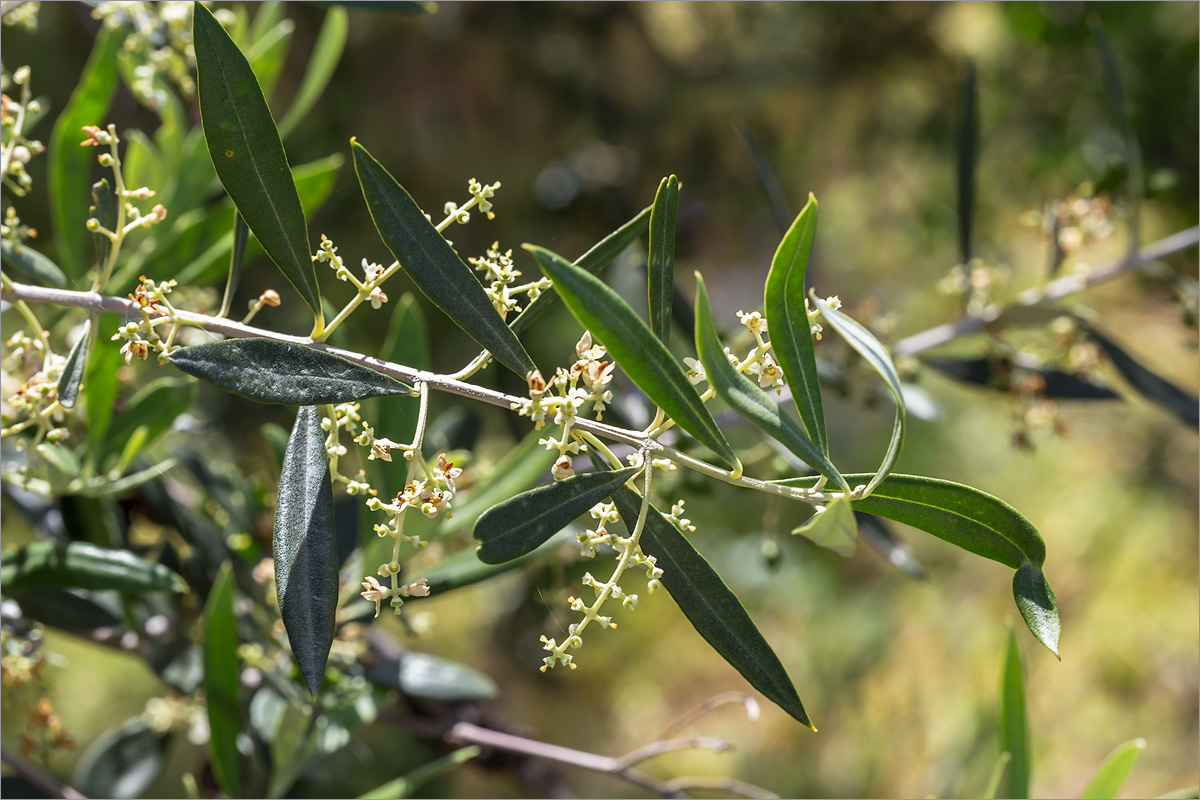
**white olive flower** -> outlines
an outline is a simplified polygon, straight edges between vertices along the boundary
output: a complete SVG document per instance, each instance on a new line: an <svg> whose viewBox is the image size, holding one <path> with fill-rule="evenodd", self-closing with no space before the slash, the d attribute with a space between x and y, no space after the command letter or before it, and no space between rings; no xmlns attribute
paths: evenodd
<svg viewBox="0 0 1200 800"><path fill-rule="evenodd" d="M364 599L375 604L375 617L379 617L381 602L389 597L391 593L390 589L382 585L372 576L366 576L362 584L365 590L360 594Z"/></svg>
<svg viewBox="0 0 1200 800"><path fill-rule="evenodd" d="M692 385L696 385L707 380L706 372L703 365L699 360L685 356L684 362L688 368L686 375Z"/></svg>

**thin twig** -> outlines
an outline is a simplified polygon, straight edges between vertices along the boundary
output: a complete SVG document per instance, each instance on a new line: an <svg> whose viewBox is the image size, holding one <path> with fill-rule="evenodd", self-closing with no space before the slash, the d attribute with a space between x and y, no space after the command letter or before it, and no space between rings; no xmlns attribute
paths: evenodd
<svg viewBox="0 0 1200 800"><path fill-rule="evenodd" d="M14 770L23 778L44 792L48 796L56 798L66 798L70 800L87 800L86 796L70 786L60 782L44 772L18 758L7 749L0 749L0 760Z"/></svg>
<svg viewBox="0 0 1200 800"><path fill-rule="evenodd" d="M719 694L710 698L691 710L686 712L671 722L659 736L659 740L673 736L685 727L706 714L724 705L737 703L744 707L751 722L756 722L760 714L760 710L756 699L747 693L738 691L732 691Z"/></svg>
<svg viewBox="0 0 1200 800"><path fill-rule="evenodd" d="M725 739L714 737L689 737L656 741L628 753L615 760L623 769L669 752L686 749L705 749L720 753L729 751L733 749L733 745Z"/></svg>

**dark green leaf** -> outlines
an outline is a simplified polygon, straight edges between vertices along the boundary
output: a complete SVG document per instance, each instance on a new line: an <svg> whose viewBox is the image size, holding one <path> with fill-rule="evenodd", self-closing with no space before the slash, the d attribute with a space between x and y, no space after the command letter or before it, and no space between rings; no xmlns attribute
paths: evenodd
<svg viewBox="0 0 1200 800"><path fill-rule="evenodd" d="M359 800L380 800L388 798L406 798L426 783L479 756L482 749L475 744L458 749L443 757L430 762L412 771L405 776L385 783L366 793L359 796Z"/></svg>
<svg viewBox="0 0 1200 800"><path fill-rule="evenodd" d="M344 8L332 7L328 11L310 57L299 89L291 105L278 126L281 138L286 138L291 131L308 113L316 103L331 78L344 50L348 31L348 15Z"/></svg>
<svg viewBox="0 0 1200 800"><path fill-rule="evenodd" d="M851 504L845 498L839 497L831 501L824 510L816 513L803 524L792 531L793 535L802 535L818 545L848 557L853 555L857 549L858 533L857 522Z"/></svg>
<svg viewBox="0 0 1200 800"><path fill-rule="evenodd" d="M735 472L740 472L740 463L676 359L629 305L600 279L568 263L559 256L541 247L524 245L552 281L575 318L601 342L634 383L676 423L710 449Z"/></svg>
<svg viewBox="0 0 1200 800"><path fill-rule="evenodd" d="M0 241L0 259L17 275L40 284L61 288L66 287L66 277L56 263L39 252L22 243L15 243L6 238Z"/></svg>
<svg viewBox="0 0 1200 800"><path fill-rule="evenodd" d="M274 525L273 545L278 604L293 652L311 694L315 697L323 679L327 657L333 640L338 592L338 567L331 481L320 416L313 405L299 408L282 467Z"/></svg>
<svg viewBox="0 0 1200 800"><path fill-rule="evenodd" d="M782 664L753 622L736 596L673 524L651 505L640 542L643 552L656 558L658 567L663 570L662 583L701 636L758 691L800 722L815 730ZM638 517L641 498L629 488L621 488L612 496L623 519L630 528Z"/></svg>
<svg viewBox="0 0 1200 800"><path fill-rule="evenodd" d="M471 488L462 505L455 504L453 517L439 527L440 535L448 535L473 525L480 515L493 506L526 490L548 473L557 457L557 451L548 450L538 442L542 432L533 430L497 463L488 477Z"/></svg>
<svg viewBox="0 0 1200 800"><path fill-rule="evenodd" d="M881 519L874 515L855 511L861 539L874 549L890 564L911 577L923 581L927 580L926 572L908 545L897 537Z"/></svg>
<svg viewBox="0 0 1200 800"><path fill-rule="evenodd" d="M83 754L75 769L72 783L87 797L134 798L141 796L158 777L164 766L168 739L155 733L141 716L130 719L119 727L109 731L93 742Z"/></svg>
<svg viewBox="0 0 1200 800"><path fill-rule="evenodd" d="M979 119L975 64L969 60L961 90L957 138L957 150L958 228L960 255L963 264L968 266L972 258L972 231L976 173L979 147Z"/></svg>
<svg viewBox="0 0 1200 800"><path fill-rule="evenodd" d="M146 427L144 447L150 444L171 428L176 418L190 409L196 394L195 383L185 379L161 378L149 384L135 394L124 411L114 418L107 436L106 449L108 454L119 453L128 439L139 427Z"/></svg>
<svg viewBox="0 0 1200 800"><path fill-rule="evenodd" d="M1058 645L1061 629L1061 625L1054 592L1041 569L1027 562L1018 569L1014 576L1013 586L1015 602L1027 626L1036 639L1048 648L1055 656L1059 658Z"/></svg>
<svg viewBox="0 0 1200 800"><path fill-rule="evenodd" d="M785 234L775 254L765 286L764 309L774 354L780 365L808 434L820 453L828 459L829 447L811 330L805 302L805 279L816 226L818 206L815 197L810 194L808 202Z"/></svg>
<svg viewBox="0 0 1200 800"><path fill-rule="evenodd" d="M309 251L307 225L287 158L269 109L249 63L209 11L197 1L194 6L194 36L202 123L209 152L219 179L266 252L318 316L318 328L322 327L320 297L315 270Z"/></svg>
<svg viewBox="0 0 1200 800"><path fill-rule="evenodd" d="M1019 367L1023 373L1041 378L1041 388L1035 393L1046 398L1081 400L1098 400L1119 399L1118 395L1106 386L1084 376L1032 364L1014 363L1013 359L996 357L960 358L925 358L922 362L945 374L964 382L1004 391L1016 391L1012 381L1014 366Z"/></svg>
<svg viewBox="0 0 1200 800"><path fill-rule="evenodd" d="M845 490L849 490L839 472L808 436L802 427L783 411L777 403L752 380L737 370L728 360L714 328L706 288L702 277L696 272L697 283L695 345L708 380L723 401L766 433L786 446L790 451Z"/></svg>
<svg viewBox="0 0 1200 800"><path fill-rule="evenodd" d="M107 179L101 179L92 186L91 192L93 204L89 209L89 214L98 220L101 226L114 233L118 220L118 212L117 201ZM112 249L112 241L106 234L97 231L93 233L93 240L96 252L98 265L97 269L102 271L107 265Z"/></svg>
<svg viewBox="0 0 1200 800"><path fill-rule="evenodd" d="M870 366L884 379L892 393L897 406L893 432L889 445L878 471L868 484L868 493L889 474L902 448L904 439L906 414L902 387L895 366L886 348L861 324L839 311L834 309L812 292L811 297L826 323L868 362Z"/></svg>
<svg viewBox="0 0 1200 800"><path fill-rule="evenodd" d="M675 237L680 184L676 176L671 175L660 183L652 209L649 232L648 281L648 305L651 330L665 346L669 342L674 283Z"/></svg>
<svg viewBox="0 0 1200 800"><path fill-rule="evenodd" d="M1170 411L1192 427L1200 427L1200 404L1196 397L1166 380L1144 366L1113 341L1103 335L1093 327L1088 326L1084 329L1092 339L1105 353L1116 368L1130 385L1144 396Z"/></svg>
<svg viewBox="0 0 1200 800"><path fill-rule="evenodd" d="M1008 790L1004 796L1011 798L1029 798L1032 754L1028 738L1028 726L1022 661L1014 630L1010 629L1001 683L1000 734L1002 751L1010 754L1011 758L1008 769Z"/></svg>
<svg viewBox="0 0 1200 800"><path fill-rule="evenodd" d="M88 137L81 129L86 125L103 126L117 81L117 55L124 40L124 34L119 30L104 28L100 32L75 90L55 125L50 138L47 170L52 218L59 243L59 262L71 279L83 277L90 262L87 253L86 207L85 202L97 153L105 148L83 147L79 144Z"/></svg>
<svg viewBox="0 0 1200 800"><path fill-rule="evenodd" d="M162 564L148 561L127 550L103 548L84 542L65 543L42 541L4 552L0 559L0 581L6 591L28 587L75 588L95 590L111 589L150 592L164 591L183 592L187 588L181 577Z"/></svg>
<svg viewBox="0 0 1200 800"><path fill-rule="evenodd" d="M66 360L57 388L59 403L66 408L74 408L87 366L93 320L89 319L85 324L82 334L73 346Z"/></svg>
<svg viewBox="0 0 1200 800"><path fill-rule="evenodd" d="M105 602L95 593L72 590L39 587L13 590L6 585L4 589L5 596L10 597L18 603L23 616L43 624L63 630L75 632L93 630L100 627L112 627L121 623L119 604Z"/></svg>
<svg viewBox="0 0 1200 800"><path fill-rule="evenodd" d="M786 234L793 217L780 183L768 159L751 130L743 121L739 120L734 127L741 136L754 165L755 172L767 197L769 206L782 234Z"/></svg>
<svg viewBox="0 0 1200 800"><path fill-rule="evenodd" d="M228 315L232 301L238 287L245 257L250 231L243 218L239 213L235 213L234 218L229 272L223 297L221 312L222 316Z"/></svg>
<svg viewBox="0 0 1200 800"><path fill-rule="evenodd" d="M367 368L328 353L301 345L262 338L245 338L206 343L176 350L169 359L182 370L228 391L259 402L293 405L313 405L348 402L381 395L411 393L411 388Z"/></svg>
<svg viewBox="0 0 1200 800"><path fill-rule="evenodd" d="M651 206L647 208L604 238L573 262L573 265L594 274L598 274L631 245L648 228L651 210ZM552 287L543 292L533 301L513 320L509 327L518 334L543 315L560 299L558 294Z"/></svg>
<svg viewBox="0 0 1200 800"><path fill-rule="evenodd" d="M366 678L377 685L398 690L407 695L445 702L467 702L494 698L499 692L494 681L486 674L451 660L420 652L406 651L398 659L381 657L368 666L365 673Z"/></svg>
<svg viewBox="0 0 1200 800"><path fill-rule="evenodd" d="M459 327L493 355L495 360L524 377L536 367L516 336L496 311L478 280L445 239L425 216L409 194L364 147L352 140L355 165L362 191L376 228L387 247L421 291Z"/></svg>
<svg viewBox="0 0 1200 800"><path fill-rule="evenodd" d="M531 552L580 515L612 494L614 490L634 475L639 469L631 467L613 472L579 474L529 491L511 498L492 507L479 518L472 535L481 542L477 555L484 563L499 564Z"/></svg>
<svg viewBox="0 0 1200 800"><path fill-rule="evenodd" d="M1119 744L1106 758L1104 762L1079 796L1085 800L1111 800L1117 797L1147 743L1144 739L1138 738Z"/></svg>
<svg viewBox="0 0 1200 800"><path fill-rule="evenodd" d="M204 657L204 686L210 734L208 748L217 782L223 792L230 797L241 797L241 757L237 745L237 737L242 729L241 710L239 698L240 674L238 654L239 639L234 608L234 581L230 565L227 561L222 567L211 590L205 610Z"/></svg>

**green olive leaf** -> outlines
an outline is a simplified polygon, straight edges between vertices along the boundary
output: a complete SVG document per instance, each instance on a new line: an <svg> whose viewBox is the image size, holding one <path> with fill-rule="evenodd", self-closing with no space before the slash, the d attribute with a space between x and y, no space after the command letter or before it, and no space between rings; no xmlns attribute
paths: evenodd
<svg viewBox="0 0 1200 800"><path fill-rule="evenodd" d="M674 288L675 238L680 183L676 175L670 175L660 183L652 209L649 229L648 284L648 303L650 326L656 337L665 345L669 344Z"/></svg>
<svg viewBox="0 0 1200 800"><path fill-rule="evenodd" d="M85 324L82 334L70 350L57 387L59 402L64 408L73 408L77 400L80 388L86 371L93 321L90 317Z"/></svg>
<svg viewBox="0 0 1200 800"><path fill-rule="evenodd" d="M830 502L823 511L819 511L803 524L792 531L793 535L802 535L818 545L848 557L853 555L857 549L858 533L857 523L851 503L842 496Z"/></svg>
<svg viewBox="0 0 1200 800"><path fill-rule="evenodd" d="M234 610L233 577L230 565L227 561L219 572L210 593L204 614L204 687L210 734L208 747L217 783L228 797L241 797L240 763L241 756L237 746L237 737L243 727L239 697L240 669L237 652L239 643Z"/></svg>
<svg viewBox="0 0 1200 800"><path fill-rule="evenodd" d="M0 240L0 259L17 274L38 283L64 289L67 283L66 276L56 263L46 256L22 243L18 243L7 239Z"/></svg>
<svg viewBox="0 0 1200 800"><path fill-rule="evenodd" d="M164 565L146 560L127 550L103 548L84 542L58 542L40 541L4 552L0 559L0 582L6 591L28 587L75 588L97 590L109 589L148 592L183 592L187 588L182 578Z"/></svg>
<svg viewBox="0 0 1200 800"><path fill-rule="evenodd" d="M1118 745L1108 756L1079 796L1085 800L1110 800L1117 797L1147 743L1143 738L1137 738Z"/></svg>
<svg viewBox="0 0 1200 800"><path fill-rule="evenodd" d="M1010 628L1001 677L1000 734L1002 750L1011 756L1007 771L1008 789L1001 794L1008 798L1029 798L1031 767L1031 751L1028 734L1026 696L1021 655L1015 632Z"/></svg>

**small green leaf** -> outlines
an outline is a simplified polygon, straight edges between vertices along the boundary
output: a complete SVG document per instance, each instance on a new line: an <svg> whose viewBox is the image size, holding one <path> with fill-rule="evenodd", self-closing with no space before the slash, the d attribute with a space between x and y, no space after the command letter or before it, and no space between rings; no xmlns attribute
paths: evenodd
<svg viewBox="0 0 1200 800"><path fill-rule="evenodd" d="M479 560L489 564L499 564L531 552L580 515L612 494L614 490L635 475L639 468L632 467L613 472L579 474L520 494L496 505L482 515L475 526L473 536L481 542L478 551Z"/></svg>
<svg viewBox="0 0 1200 800"><path fill-rule="evenodd" d="M651 505L640 542L643 551L657 559L657 566L663 570L662 583L700 635L758 691L800 722L816 731L782 664L753 622L736 596L673 524ZM631 528L638 517L642 499L630 489L621 487L612 496L626 525Z"/></svg>
<svg viewBox="0 0 1200 800"><path fill-rule="evenodd" d="M85 202L97 151L104 148L82 147L80 143L88 137L82 130L84 125L104 126L108 109L117 83L117 55L124 41L124 33L115 29L104 28L100 31L79 81L68 103L56 122L50 137L47 169L52 220L59 243L59 263L72 279L82 278L89 265L86 242L88 235L85 225L87 217Z"/></svg>
<svg viewBox="0 0 1200 800"><path fill-rule="evenodd" d="M782 234L786 234L793 217L779 180L771 166L770 162L750 128L744 121L738 120L734 127L742 138L753 163L755 171L768 202L769 206Z"/></svg>
<svg viewBox="0 0 1200 800"><path fill-rule="evenodd" d="M818 205L814 196L810 194L808 202L785 234L774 256L765 286L764 309L774 354L781 367L804 425L820 453L828 459L829 447L810 324L805 303L805 279L816 226Z"/></svg>
<svg viewBox="0 0 1200 800"><path fill-rule="evenodd" d="M294 23L286 18L281 20L246 47L245 55L258 82L264 98L270 97L284 66L294 29Z"/></svg>
<svg viewBox="0 0 1200 800"><path fill-rule="evenodd" d="M67 281L66 277L58 265L44 255L22 243L15 243L7 238L0 241L0 259L18 275L34 282L59 288L65 288Z"/></svg>
<svg viewBox="0 0 1200 800"><path fill-rule="evenodd" d="M96 218L103 227L110 231L114 231L118 221L118 211L116 198L106 178L101 180L92 185L91 192L93 203L89 208L90 216ZM102 271L106 265L112 251L112 240L104 233L98 231L93 233L93 240L96 252L98 265L97 269Z"/></svg>
<svg viewBox="0 0 1200 800"><path fill-rule="evenodd" d="M230 309L233 297L236 293L240 279L250 233L249 229L240 213L235 212L233 227L233 238L231 248L230 265L221 308L221 316L227 315Z"/></svg>
<svg viewBox="0 0 1200 800"><path fill-rule="evenodd" d="M1166 380L1147 368L1118 345L1091 326L1086 326L1085 330L1092 339L1105 353L1116 368L1130 385L1141 394L1173 413L1182 420L1193 427L1200 427L1200 401L1194 396Z"/></svg>
<svg viewBox="0 0 1200 800"><path fill-rule="evenodd" d="M526 490L550 470L557 457L557 451L548 450L539 443L542 433L534 429L495 465L489 477L473 486L461 506L456 503L453 517L439 527L440 535L449 535L473 525L480 515L495 505Z"/></svg>
<svg viewBox="0 0 1200 800"><path fill-rule="evenodd" d="M221 790L230 797L241 797L241 757L237 744L237 737L242 729L241 708L239 698L240 670L237 652L239 643L234 606L234 582L230 565L227 561L220 569L209 596L204 615L204 686L210 734L208 748L214 772Z"/></svg>
<svg viewBox="0 0 1200 800"><path fill-rule="evenodd" d="M322 681L334 634L338 584L338 563L333 509L332 486L320 416L313 405L300 408L290 439L281 472L274 526L273 545L278 604L294 655L311 694L315 697Z"/></svg>
<svg viewBox="0 0 1200 800"><path fill-rule="evenodd" d="M359 800L379 800L410 797L415 791L428 782L479 756L482 749L475 744L456 750L445 756L430 762L412 771L403 777L395 779L379 786L372 790L359 796ZM383 5L397 5L392 3L383 3Z"/></svg>
<svg viewBox="0 0 1200 800"><path fill-rule="evenodd" d="M652 209L649 230L648 282L648 302L650 326L655 335L666 346L669 342L674 283L675 243L676 221L679 197L680 183L675 175L671 175L660 183Z"/></svg>
<svg viewBox="0 0 1200 800"><path fill-rule="evenodd" d="M344 50L348 32L348 15L345 9L333 6L327 12L300 86L291 105L278 126L281 138L285 138L315 105L331 78Z"/></svg>
<svg viewBox="0 0 1200 800"><path fill-rule="evenodd" d="M972 258L972 231L976 173L979 147L979 114L975 64L968 60L961 91L957 138L957 179L958 201L957 211L960 257L964 265L969 265Z"/></svg>
<svg viewBox="0 0 1200 800"><path fill-rule="evenodd" d="M93 326L93 335L97 340L85 373L83 393L86 405L87 431L87 456L94 463L102 454L112 413L113 405L117 395L117 373L121 365L120 344L110 340L111 332L116 331L120 320L115 314L101 314Z"/></svg>
<svg viewBox="0 0 1200 800"><path fill-rule="evenodd" d="M86 370L92 329L93 320L89 319L85 324L82 334L73 346L63 367L62 373L57 388L59 403L65 408L74 408L83 379Z"/></svg>
<svg viewBox="0 0 1200 800"><path fill-rule="evenodd" d="M532 254L541 268L551 279L575 318L608 348L609 352L634 383L673 420L711 450L731 469L740 472L740 463L677 360L637 314L619 295L598 278L583 270L571 265L559 256L543 248L527 244L523 247Z"/></svg>
<svg viewBox="0 0 1200 800"><path fill-rule="evenodd" d="M127 550L103 548L84 542L58 542L42 541L4 552L0 559L0 581L6 590L28 587L76 588L95 590L111 589L148 592L184 592L187 587L181 577L164 565L146 560Z"/></svg>
<svg viewBox="0 0 1200 800"><path fill-rule="evenodd" d="M499 315L471 270L424 215L411 196L363 146L352 140L355 165L362 191L376 228L387 247L420 290L459 327L493 355L496 361L524 377L536 366L516 336Z"/></svg>
<svg viewBox="0 0 1200 800"><path fill-rule="evenodd" d="M1036 639L1048 648L1055 656L1059 658L1058 645L1061 627L1055 595L1048 581L1041 570L1027 562L1020 566L1014 576L1013 586L1015 602L1027 626Z"/></svg>
<svg viewBox="0 0 1200 800"><path fill-rule="evenodd" d="M846 491L850 488L825 454L820 451L801 426L782 410L778 404L752 380L737 370L729 361L715 332L705 284L700 274L696 273L697 284L695 345L708 380L722 400L819 472L832 480Z"/></svg>
<svg viewBox="0 0 1200 800"><path fill-rule="evenodd" d="M1003 787L1007 779L1009 766L1012 760L1011 754L1003 751L998 758L982 797L995 800L1003 796Z"/></svg>
<svg viewBox="0 0 1200 800"><path fill-rule="evenodd" d="M896 405L896 414L893 432L888 448L877 472L868 483L868 493L889 474L903 446L906 414L902 388L897 371L887 350L864 326L821 300L814 292L810 292L813 302L821 312L822 317L852 348L858 352L885 381L892 392Z"/></svg>
<svg viewBox="0 0 1200 800"><path fill-rule="evenodd" d="M121 624L120 607L113 594L105 594L81 591L39 587L13 590L5 585L4 594L17 602L24 617L35 620L45 625L73 632L90 631L100 627L113 627Z"/></svg>
<svg viewBox="0 0 1200 800"><path fill-rule="evenodd" d="M1011 758L1008 769L1008 790L1004 796L1011 798L1029 798L1032 755L1028 737L1028 726L1022 661L1015 633L1010 627L1001 682L1000 732L1002 751L1010 754Z"/></svg>
<svg viewBox="0 0 1200 800"><path fill-rule="evenodd" d="M1110 800L1116 798L1146 745L1146 741L1140 737L1118 745L1108 756L1079 796L1085 800Z"/></svg>
<svg viewBox="0 0 1200 800"><path fill-rule="evenodd" d="M366 666L365 677L373 683L386 688L395 689L411 697L418 697L444 702L468 702L495 698L499 692L495 682L486 674L449 659L410 650L395 658L380 657Z"/></svg>
<svg viewBox="0 0 1200 800"><path fill-rule="evenodd" d="M652 207L648 207L604 238L573 262L573 266L583 269L593 274L598 274L631 245L648 227ZM519 333L543 315L560 299L558 293L552 287L544 291L523 310L509 326L515 333Z"/></svg>
<svg viewBox="0 0 1200 800"><path fill-rule="evenodd" d="M793 535L802 535L818 545L848 557L853 555L857 549L858 533L857 523L850 501L840 497L831 501L824 511L817 512L806 522L792 531Z"/></svg>
<svg viewBox="0 0 1200 800"><path fill-rule="evenodd" d="M74 771L72 783L88 797L127 798L140 797L157 779L165 763L168 739L155 733L143 716L138 716L107 732L93 742L82 755Z"/></svg>
<svg viewBox="0 0 1200 800"><path fill-rule="evenodd" d="M194 4L194 36L201 118L209 153L221 183L267 253L308 304L322 327L321 301L314 267L309 250L307 226L293 177L275 124L261 89L247 60L208 9L198 2Z"/></svg>
<svg viewBox="0 0 1200 800"><path fill-rule="evenodd" d="M369 369L326 352L302 345L255 337L208 342L176 350L169 359L183 371L233 393L259 402L292 405L314 405L350 402L373 396L411 393L411 388Z"/></svg>
<svg viewBox="0 0 1200 800"><path fill-rule="evenodd" d="M135 430L141 427L146 429L143 446L149 445L170 429L176 418L190 409L195 398L195 383L186 379L160 378L141 389L131 398L127 407L114 418L106 438L106 450L108 454L119 453Z"/></svg>

